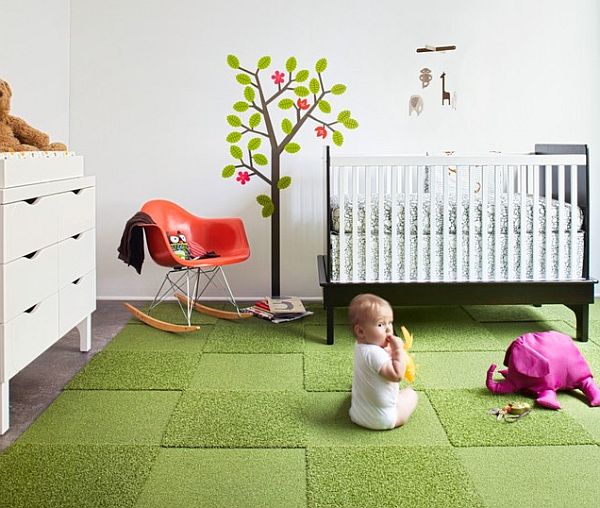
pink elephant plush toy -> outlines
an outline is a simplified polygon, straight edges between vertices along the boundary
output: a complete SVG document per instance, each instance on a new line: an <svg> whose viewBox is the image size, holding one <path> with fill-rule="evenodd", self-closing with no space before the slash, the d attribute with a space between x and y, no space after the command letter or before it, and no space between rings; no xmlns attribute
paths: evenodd
<svg viewBox="0 0 600 508"><path fill-rule="evenodd" d="M503 394L521 391L537 396L536 402L542 406L553 409L560 409L556 394L556 390L568 390L578 388L585 394L591 406L600 406L600 390L594 381L591 371L585 359L570 337L555 331L526 333L513 341L508 348L503 362L507 368L499 371L506 379L494 382L493 375L497 365L492 364L488 370L486 383L489 390L493 393Z"/></svg>

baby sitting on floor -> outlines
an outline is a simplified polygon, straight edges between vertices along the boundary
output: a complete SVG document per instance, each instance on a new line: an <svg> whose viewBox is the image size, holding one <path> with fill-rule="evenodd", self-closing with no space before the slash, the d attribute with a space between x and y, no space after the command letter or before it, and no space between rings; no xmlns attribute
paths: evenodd
<svg viewBox="0 0 600 508"><path fill-rule="evenodd" d="M376 430L391 429L405 424L415 409L418 401L417 393L411 388L399 389L399 381L403 379L409 359L408 354L404 349L402 340L393 335L393 310L387 301L373 294L360 294L353 299L349 307L349 319L356 341L354 353L354 366L351 407L349 414L352 421L361 426Z"/></svg>

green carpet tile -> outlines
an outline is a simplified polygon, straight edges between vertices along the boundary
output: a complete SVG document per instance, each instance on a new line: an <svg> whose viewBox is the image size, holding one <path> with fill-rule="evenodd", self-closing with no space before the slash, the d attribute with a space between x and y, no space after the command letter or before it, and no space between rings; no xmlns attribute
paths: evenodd
<svg viewBox="0 0 600 508"><path fill-rule="evenodd" d="M592 319L594 320L591 319L589 323L589 331L590 339L597 344L600 345L600 320Z"/></svg>
<svg viewBox="0 0 600 508"><path fill-rule="evenodd" d="M133 507L144 483L148 476L158 451L158 447L140 446L122 446L24 445L14 446L0 456L0 508L33 508L54 507L58 508Z"/></svg>
<svg viewBox="0 0 600 508"><path fill-rule="evenodd" d="M159 445L170 416L180 396L180 392L93 391L68 391L61 394L55 401L27 430L20 438L21 442L48 444L130 444Z"/></svg>
<svg viewBox="0 0 600 508"><path fill-rule="evenodd" d="M312 508L322 507L343 508L347 507L376 508L398 506L436 507L482 507L482 502L460 460L451 447L311 447L307 451L308 506Z"/></svg>
<svg viewBox="0 0 600 508"><path fill-rule="evenodd" d="M487 370L492 363L500 364L504 356L503 352L489 351L471 351L467 352L417 352L413 354L416 367L416 378L414 384L415 389L440 389L477 388L485 384Z"/></svg>
<svg viewBox="0 0 600 508"><path fill-rule="evenodd" d="M331 347L326 342L327 334L326 329L326 325L314 325L307 323L304 330L305 350L323 350ZM354 346L355 340L350 328L347 324L337 325L334 325L334 341L335 349L340 349L353 350Z"/></svg>
<svg viewBox="0 0 600 508"><path fill-rule="evenodd" d="M501 349L505 349L515 339L521 335L528 333L555 330L569 336L573 337L575 333L575 329L570 326L565 322L561 320L555 320L553 321L526 321L504 322L486 322L481 324L500 342Z"/></svg>
<svg viewBox="0 0 600 508"><path fill-rule="evenodd" d="M534 447L491 448L471 448L457 449L456 452L467 470L477 490L484 499L486 506L502 508L509 506L556 508L574 507L581 508L597 508L600 497L600 483L597 478L600 467L600 449L596 446L547 446Z"/></svg>
<svg viewBox="0 0 600 508"><path fill-rule="evenodd" d="M190 383L189 389L196 390L302 390L304 382L303 377L303 356L298 354L221 354L205 353L200 362L196 373Z"/></svg>
<svg viewBox="0 0 600 508"><path fill-rule="evenodd" d="M321 303L317 304L313 303L311 304L305 305L306 309L313 312L314 314L304 319L307 324L315 325L316 324L326 324L327 322L326 312ZM348 308L346 307L336 307L334 310L334 323L339 324L347 324Z"/></svg>
<svg viewBox="0 0 600 508"><path fill-rule="evenodd" d="M228 508L237 507L268 508L282 507L289 508L305 508L306 502L305 454L304 449L166 449L162 448L152 472L137 503L137 508L194 507Z"/></svg>
<svg viewBox="0 0 600 508"><path fill-rule="evenodd" d="M600 445L600 407L590 407L586 398L579 390L574 390L558 393L558 399L562 409L586 429L589 434L594 438L596 444ZM600 382L600 375L596 377L596 383Z"/></svg>
<svg viewBox="0 0 600 508"><path fill-rule="evenodd" d="M335 446L387 446L430 445L449 446L449 441L426 395L422 391L419 395L419 404L408 422L402 427L387 431L375 431L363 428L352 423L348 416L351 398L351 393L312 393L307 396L304 412L307 429L307 437L309 445Z"/></svg>
<svg viewBox="0 0 600 508"><path fill-rule="evenodd" d="M178 303L173 301L174 302L165 302L160 304L151 311L148 312L149 304L140 307L141 310L149 314L150 316L163 321L176 324L187 324L187 318L182 311ZM192 311L191 318L191 324L198 325L217 323L218 319L212 316L200 313L196 311ZM233 310L233 307L227 305L222 303L215 303L209 302L206 304L218 309L227 308L227 310ZM135 319L135 322L140 322Z"/></svg>
<svg viewBox="0 0 600 508"><path fill-rule="evenodd" d="M201 354L195 353L189 354L171 351L159 352L108 351L104 351L97 354L72 380L67 386L66 389L105 390L181 390L187 387L200 362Z"/></svg>
<svg viewBox="0 0 600 508"><path fill-rule="evenodd" d="M464 306L465 311L474 319L481 322L507 321L541 321L549 319L557 319L566 320L568 323L575 324L575 319L573 311L563 305L544 305L540 307L535 307L531 305L500 305L496 306L484 305L475 305L471 306Z"/></svg>
<svg viewBox="0 0 600 508"><path fill-rule="evenodd" d="M155 329L145 325L132 324L128 324L117 334L107 346L104 350L111 351L179 351L189 353L202 351L206 342L208 336L212 330L213 326L211 325L202 326L199 331L179 334L166 332Z"/></svg>
<svg viewBox="0 0 600 508"><path fill-rule="evenodd" d="M484 325L473 321L456 321L418 322L408 328L414 337L412 351L481 351L505 348L504 344L489 332Z"/></svg>
<svg viewBox="0 0 600 508"><path fill-rule="evenodd" d="M208 338L204 351L215 353L301 353L304 348L304 325L301 320L289 323L274 324L270 322L256 318L235 321L219 320Z"/></svg>
<svg viewBox="0 0 600 508"><path fill-rule="evenodd" d="M322 350L318 352L307 351L304 356L304 386L307 391L351 391L352 381L353 355L352 350L339 350L331 347L327 350Z"/></svg>
<svg viewBox="0 0 600 508"><path fill-rule="evenodd" d="M279 448L295 448L305 446L306 432L302 416L303 392L265 391L188 391L183 393L173 413L164 435L163 445L171 447Z"/></svg>
<svg viewBox="0 0 600 508"><path fill-rule="evenodd" d="M422 306L412 307L394 307L394 321L398 329L402 324L408 328L420 323L433 323L450 321L455 322L469 322L473 320L467 312L461 307L457 306Z"/></svg>
<svg viewBox="0 0 600 508"><path fill-rule="evenodd" d="M515 394L501 395L493 395L485 388L470 390L428 390L427 393L453 445L459 447L502 446L536 446L590 444L595 443L594 438L574 419L565 412L546 409L536 406L530 414L521 420L511 423L497 420L487 412L494 407L501 407L512 401L523 401L532 403L534 399ZM597 408L590 408L594 412Z"/></svg>

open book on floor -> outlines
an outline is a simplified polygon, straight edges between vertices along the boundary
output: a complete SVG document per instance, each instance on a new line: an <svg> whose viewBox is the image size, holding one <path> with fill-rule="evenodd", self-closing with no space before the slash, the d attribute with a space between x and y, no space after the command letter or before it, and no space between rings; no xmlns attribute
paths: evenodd
<svg viewBox="0 0 600 508"><path fill-rule="evenodd" d="M247 308L246 310L261 318L271 321L276 324L295 320L314 314L310 311L307 311L301 301L299 297L288 297L272 298L268 297L264 300L258 301L252 306Z"/></svg>

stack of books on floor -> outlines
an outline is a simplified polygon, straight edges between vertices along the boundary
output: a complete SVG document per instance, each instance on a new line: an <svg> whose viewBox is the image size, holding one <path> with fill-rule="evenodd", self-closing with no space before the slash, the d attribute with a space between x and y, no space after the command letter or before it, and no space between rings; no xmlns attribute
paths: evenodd
<svg viewBox="0 0 600 508"><path fill-rule="evenodd" d="M257 317L270 321L276 324L296 320L313 314L313 312L306 310L299 297L288 297L272 298L268 297L263 300L261 300L246 309Z"/></svg>

